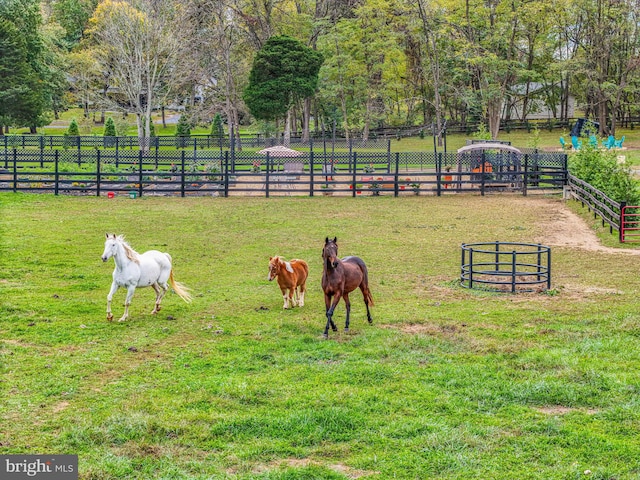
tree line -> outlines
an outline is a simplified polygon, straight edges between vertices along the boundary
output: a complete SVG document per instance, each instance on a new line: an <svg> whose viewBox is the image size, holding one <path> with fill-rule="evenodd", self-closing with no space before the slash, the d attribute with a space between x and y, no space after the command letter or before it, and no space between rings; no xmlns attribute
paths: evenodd
<svg viewBox="0 0 640 480"><path fill-rule="evenodd" d="M70 106L82 105L87 117L93 112L118 111L136 114L139 138L150 136L152 110L170 105L183 105L192 124L207 124L220 113L228 126L253 125L263 133L293 129L307 136L311 130L338 131L346 136L367 139L371 130L382 127L433 124L440 133L446 122L483 123L495 139L504 120L525 120L543 105L557 120L568 120L570 99L574 97L587 117L598 122L601 135L613 134L621 121L638 115L640 84L640 11L636 0L117 0L0 0L0 124L5 132L11 127L29 127L33 133Z"/></svg>

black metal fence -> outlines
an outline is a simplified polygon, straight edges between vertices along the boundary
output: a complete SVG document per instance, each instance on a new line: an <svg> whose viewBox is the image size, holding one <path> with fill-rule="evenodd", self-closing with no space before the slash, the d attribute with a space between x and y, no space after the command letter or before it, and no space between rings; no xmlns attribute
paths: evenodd
<svg viewBox="0 0 640 480"><path fill-rule="evenodd" d="M229 151L157 151L144 155L141 151L85 150L75 151L53 150L26 150L14 148L5 152L0 158L0 191L42 192L83 195L175 195L179 196L198 195L228 196L233 195L350 195L394 195L429 194L436 195L463 192L487 193L505 191L520 192L525 195L530 191L563 189L567 178L567 158L565 154L540 152L518 155L508 152L433 153L347 152L329 154L310 152L296 158L282 158L252 153L238 153L232 156Z"/></svg>
<svg viewBox="0 0 640 480"><path fill-rule="evenodd" d="M0 136L0 147L6 151L14 148L23 149L52 150L56 149L71 150L93 149L134 150L140 149L145 150L175 149L196 150L225 150L240 151L244 148L252 149L269 147L284 144L283 136L267 136L260 134L242 134L239 138L226 136L194 135L188 137L166 136L157 136L148 138L141 143L140 139L135 136L100 136L22 135L8 135ZM381 151L390 151L391 143L390 137L373 135L366 140L322 135L316 135L306 139L299 136L294 136L287 142L291 148L299 148L330 153L336 149L351 151L357 149L371 149Z"/></svg>

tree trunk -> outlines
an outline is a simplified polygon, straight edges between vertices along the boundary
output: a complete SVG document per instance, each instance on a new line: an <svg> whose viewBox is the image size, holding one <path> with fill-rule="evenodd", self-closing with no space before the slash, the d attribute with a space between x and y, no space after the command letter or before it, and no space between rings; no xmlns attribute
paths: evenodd
<svg viewBox="0 0 640 480"><path fill-rule="evenodd" d="M303 103L302 129L302 139L301 137L302 142L308 142L310 138L310 127L311 105L311 98L306 98Z"/></svg>
<svg viewBox="0 0 640 480"><path fill-rule="evenodd" d="M289 147L290 143L291 135L291 107L287 112L284 129L284 135L283 142L284 146Z"/></svg>
<svg viewBox="0 0 640 480"><path fill-rule="evenodd" d="M499 134L501 113L502 107L502 99L493 99L488 102L487 109L487 114L489 126L489 131L491 135L491 139L496 140Z"/></svg>

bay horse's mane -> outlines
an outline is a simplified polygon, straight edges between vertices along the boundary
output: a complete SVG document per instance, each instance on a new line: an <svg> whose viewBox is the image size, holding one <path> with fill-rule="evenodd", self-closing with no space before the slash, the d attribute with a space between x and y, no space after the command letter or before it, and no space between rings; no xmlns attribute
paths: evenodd
<svg viewBox="0 0 640 480"><path fill-rule="evenodd" d="M128 259L134 262L139 264L140 262L139 258L139 254L131 247L125 239L123 235L118 235L116 238L122 245L125 251L125 253Z"/></svg>

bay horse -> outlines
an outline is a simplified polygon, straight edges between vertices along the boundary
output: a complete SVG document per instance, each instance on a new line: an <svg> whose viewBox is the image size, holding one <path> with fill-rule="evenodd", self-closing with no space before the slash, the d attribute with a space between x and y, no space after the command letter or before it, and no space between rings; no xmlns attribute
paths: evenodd
<svg viewBox="0 0 640 480"><path fill-rule="evenodd" d="M337 328L332 318L336 306L342 297L346 307L346 315L345 332L349 332L350 306L349 293L359 287L362 292L367 313L368 323L373 323L369 307L375 305L368 285L368 270L363 260L355 256L349 256L339 259L338 254L337 236L331 241L327 236L322 253L324 266L321 284L324 292L327 321L323 336L328 339L329 325L335 333Z"/></svg>
<svg viewBox="0 0 640 480"><path fill-rule="evenodd" d="M114 295L120 287L127 288L124 315L118 320L123 323L128 317L128 310L136 288L152 286L156 294L155 306L151 314L157 314L160 310L160 304L169 287L168 282L175 292L186 302L191 302L191 296L187 288L174 279L172 267L172 259L170 255L153 249L140 255L125 241L123 235L107 234L104 251L101 257L104 263L113 256L115 263L115 268L112 275L113 279L110 291L107 297L107 321L113 320L113 315L111 311L111 302Z"/></svg>
<svg viewBox="0 0 640 480"><path fill-rule="evenodd" d="M304 260L296 259L285 261L280 256L270 257L268 280L272 282L276 277L283 296L284 302L283 308L286 309L297 305L301 307L304 306L304 297L306 289L306 282L308 275L308 265Z"/></svg>

